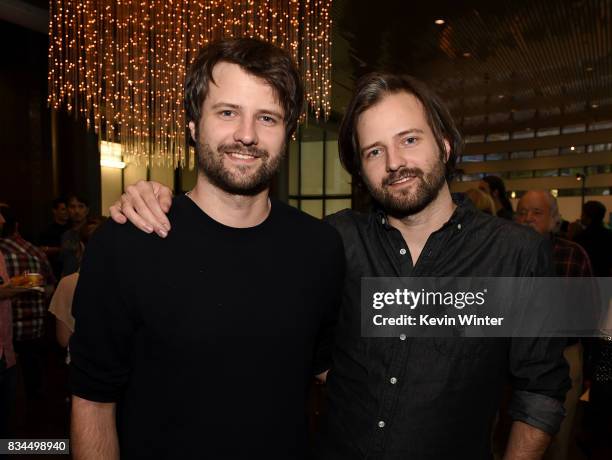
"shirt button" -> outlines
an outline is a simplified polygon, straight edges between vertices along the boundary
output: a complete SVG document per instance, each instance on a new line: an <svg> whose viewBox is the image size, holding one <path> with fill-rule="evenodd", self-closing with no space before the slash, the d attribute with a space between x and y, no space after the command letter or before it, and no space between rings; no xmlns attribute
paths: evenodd
<svg viewBox="0 0 612 460"><path fill-rule="evenodd" d="M378 422L378 427L380 428L384 428L385 426L385 422L381 420L381 421Z"/></svg>
<svg viewBox="0 0 612 460"><path fill-rule="evenodd" d="M406 250L405 248L401 248L399 252L400 252L401 255L405 255L407 251Z"/></svg>
<svg viewBox="0 0 612 460"><path fill-rule="evenodd" d="M397 378L393 377L391 378L390 379L390 383L394 385L395 384L397 383Z"/></svg>
<svg viewBox="0 0 612 460"><path fill-rule="evenodd" d="M402 333L402 335L401 333L399 337L402 341L406 340L406 334Z"/></svg>
<svg viewBox="0 0 612 460"><path fill-rule="evenodd" d="M461 230L462 227L461 224L458 224L457 227L458 230Z"/></svg>

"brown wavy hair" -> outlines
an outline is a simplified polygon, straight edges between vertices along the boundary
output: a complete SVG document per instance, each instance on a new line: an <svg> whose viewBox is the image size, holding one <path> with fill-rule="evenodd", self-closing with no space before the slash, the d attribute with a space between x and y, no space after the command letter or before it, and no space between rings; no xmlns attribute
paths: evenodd
<svg viewBox="0 0 612 460"><path fill-rule="evenodd" d="M269 43L254 38L234 38L221 40L212 43L201 50L193 62L186 75L185 92L185 99L184 103L188 122L192 121L197 125L201 115L201 109L208 92L210 82L215 83L212 74L215 65L220 62L226 62L238 65L246 72L264 80L272 87L278 100L283 105L287 139L296 129L298 120L302 112L304 103L303 89L299 73L289 53Z"/></svg>
<svg viewBox="0 0 612 460"><path fill-rule="evenodd" d="M360 182L361 159L356 126L360 115L365 111L381 101L385 95L405 92L414 96L420 101L424 109L429 126L433 133L437 145L441 152L445 152L445 139L450 145L449 157L446 163L445 176L447 181L451 180L455 171L456 158L461 155L463 144L461 136L447 108L440 98L423 83L413 77L407 75L386 73L371 73L362 77L357 81L355 91L340 126L339 135L339 150L340 160L345 169L352 175L354 179Z"/></svg>

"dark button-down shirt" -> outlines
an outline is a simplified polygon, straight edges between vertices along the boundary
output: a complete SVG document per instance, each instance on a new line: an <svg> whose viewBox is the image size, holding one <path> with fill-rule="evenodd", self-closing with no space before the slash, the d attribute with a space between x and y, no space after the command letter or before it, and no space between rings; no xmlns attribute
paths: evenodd
<svg viewBox="0 0 612 460"><path fill-rule="evenodd" d="M505 386L508 381L513 385L514 393L510 409L511 416L550 433L557 431L563 416L562 402L569 387L568 370L563 356L564 340L543 338L527 339L459 338L362 338L360 332L360 289L362 277L456 276L487 277L526 277L554 275L550 242L528 229L506 220L480 213L469 203L457 198L458 207L448 222L430 236L415 266L401 232L389 225L384 213L376 212L366 215L346 210L329 217L329 221L342 235L345 247L347 271L335 348L328 380L328 415L323 434L322 459L431 459L462 458L474 460L490 458L490 430Z"/></svg>

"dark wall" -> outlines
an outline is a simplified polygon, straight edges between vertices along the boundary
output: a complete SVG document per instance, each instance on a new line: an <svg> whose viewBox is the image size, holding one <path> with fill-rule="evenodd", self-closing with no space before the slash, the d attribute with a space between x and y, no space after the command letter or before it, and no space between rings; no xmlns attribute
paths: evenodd
<svg viewBox="0 0 612 460"><path fill-rule="evenodd" d="M35 240L40 232L50 220L50 205L56 190L60 193L80 192L88 196L95 211L99 210L100 189L99 157L95 135L85 131L82 123L78 123L66 115L58 114L56 126L58 175L53 175L51 111L47 107L47 68L48 36L4 21L0 21L0 111L0 202L5 202L14 207L21 222L22 233L28 238Z"/></svg>
<svg viewBox="0 0 612 460"><path fill-rule="evenodd" d="M90 203L90 213L99 215L101 204L101 185L100 158L97 135L92 131L87 131L84 121L75 119L74 114L70 115L61 110L55 113L56 120L54 124L56 136L58 163L58 188L60 195L66 195L74 193L87 197Z"/></svg>

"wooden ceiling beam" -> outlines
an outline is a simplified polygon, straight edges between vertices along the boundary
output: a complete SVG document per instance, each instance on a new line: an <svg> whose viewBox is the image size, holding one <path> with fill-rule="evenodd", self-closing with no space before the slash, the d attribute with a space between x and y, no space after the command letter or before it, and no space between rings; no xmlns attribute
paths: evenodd
<svg viewBox="0 0 612 460"><path fill-rule="evenodd" d="M483 74L478 83L463 87L459 87L454 84L450 87L445 78L431 80L431 86L445 88L437 92L443 99L449 101L457 101L482 96L496 97L501 94L507 97L533 88L533 79L526 78L519 76L510 80L501 81L493 79L486 81ZM586 86L599 85L603 77L612 77L608 72L612 57L607 56L587 65L593 70L580 69L578 63L574 63L557 68L548 70L556 73L563 84L551 82L550 87L565 86ZM457 66L449 63L449 69L451 75L457 72ZM473 80L474 74L468 76Z"/></svg>
<svg viewBox="0 0 612 460"><path fill-rule="evenodd" d="M585 100L585 94L581 93L569 93L557 96L537 96L528 99L517 101L508 100L508 98L492 101L486 104L470 107L457 107L451 110L454 117L460 123L462 118L482 115L500 113L530 109L544 109L558 107L563 107L578 102L588 102L611 98L612 92L606 88L600 88L592 91L588 98L591 100Z"/></svg>
<svg viewBox="0 0 612 460"><path fill-rule="evenodd" d="M607 107L574 113L552 116L535 118L523 121L509 121L501 123L485 124L487 123L471 126L466 126L460 129L464 136L471 135L520 131L528 129L548 128L559 126L564 126L590 123L607 120L612 120L612 105Z"/></svg>
<svg viewBox="0 0 612 460"><path fill-rule="evenodd" d="M605 143L612 142L612 128L606 130L592 131L584 133L580 133L564 134L556 136L550 136L503 141L476 143L470 143L465 146L465 155L473 155L534 150L553 148Z"/></svg>

